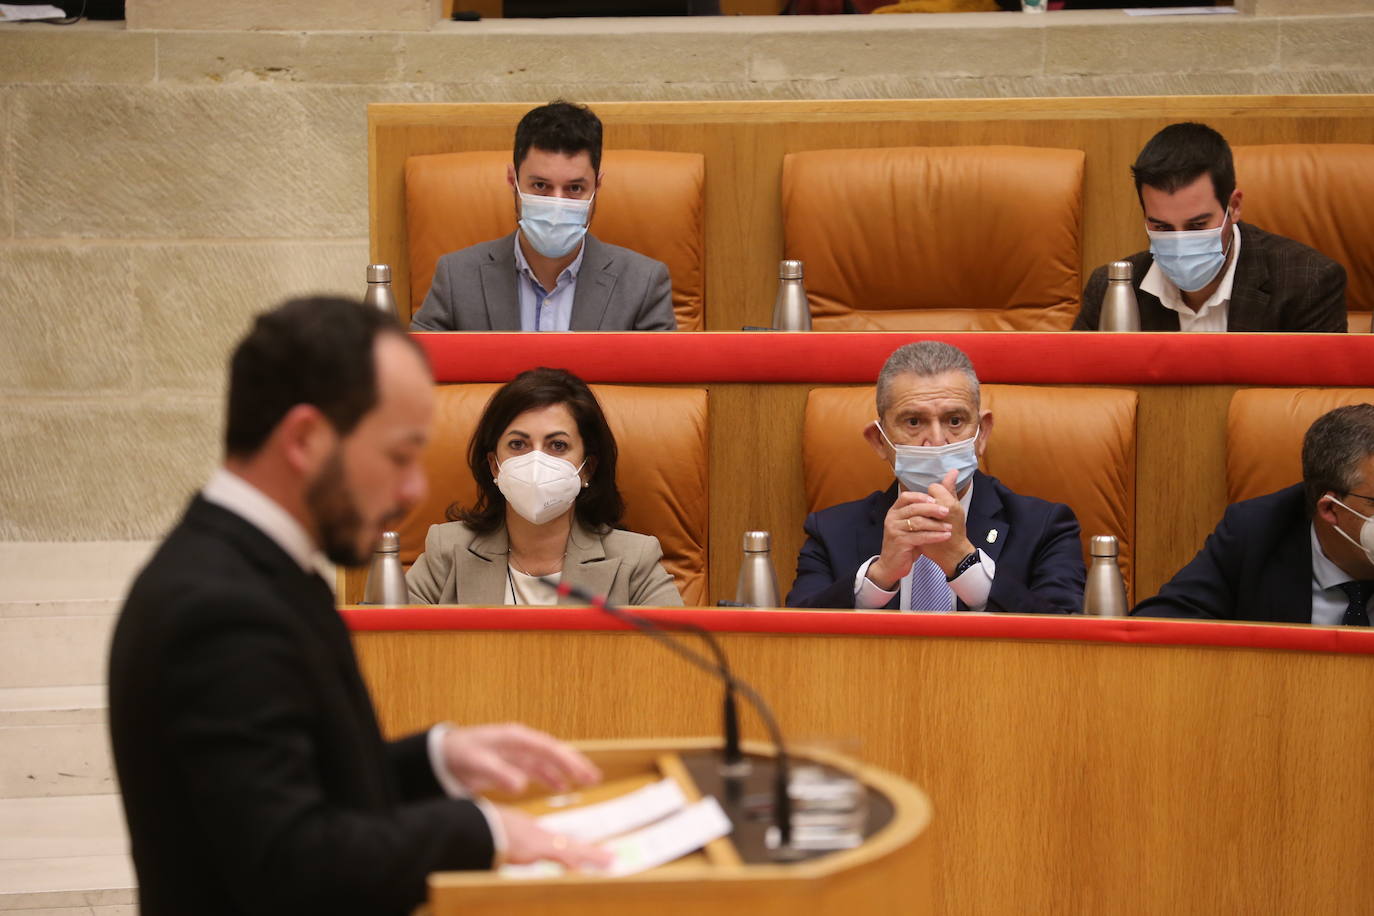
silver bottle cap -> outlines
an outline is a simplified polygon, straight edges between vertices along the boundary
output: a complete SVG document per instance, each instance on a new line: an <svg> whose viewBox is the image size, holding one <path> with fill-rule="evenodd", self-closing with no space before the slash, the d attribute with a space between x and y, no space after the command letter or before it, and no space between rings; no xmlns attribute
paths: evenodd
<svg viewBox="0 0 1374 916"><path fill-rule="evenodd" d="M779 279L803 279L803 261L799 260L781 260L779 268Z"/></svg>
<svg viewBox="0 0 1374 916"><path fill-rule="evenodd" d="M392 531L387 531L382 534L377 548L379 552L391 553L395 553L399 552L399 536L398 532Z"/></svg>
<svg viewBox="0 0 1374 916"><path fill-rule="evenodd" d="M367 282L372 283L387 282L391 282L391 267L387 264L371 264L367 266Z"/></svg>
<svg viewBox="0 0 1374 916"><path fill-rule="evenodd" d="M1110 535L1098 535L1091 538L1090 552L1093 557L1117 557L1119 552L1117 537Z"/></svg>
<svg viewBox="0 0 1374 916"><path fill-rule="evenodd" d="M1131 281L1133 278L1133 271L1131 263L1128 261L1123 260L1111 262L1108 267L1108 280L1122 280Z"/></svg>
<svg viewBox="0 0 1374 916"><path fill-rule="evenodd" d="M745 531L743 538L743 549L747 552L765 552L770 550L771 546L771 537L769 531Z"/></svg>

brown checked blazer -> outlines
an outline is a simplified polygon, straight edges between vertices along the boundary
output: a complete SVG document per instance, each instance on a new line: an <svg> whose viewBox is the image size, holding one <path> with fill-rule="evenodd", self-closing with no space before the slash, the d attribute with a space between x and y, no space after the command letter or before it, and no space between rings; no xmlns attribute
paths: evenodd
<svg viewBox="0 0 1374 916"><path fill-rule="evenodd" d="M1241 244L1228 311L1227 331L1239 332L1346 332L1347 326L1345 297L1346 272L1343 266L1311 248L1241 221ZM1140 291L1140 284L1154 262L1149 250L1130 255L1142 331L1178 331L1179 314L1165 307L1156 296ZM1095 269L1085 287L1080 311L1071 329L1075 330L1096 330L1107 285L1107 265Z"/></svg>

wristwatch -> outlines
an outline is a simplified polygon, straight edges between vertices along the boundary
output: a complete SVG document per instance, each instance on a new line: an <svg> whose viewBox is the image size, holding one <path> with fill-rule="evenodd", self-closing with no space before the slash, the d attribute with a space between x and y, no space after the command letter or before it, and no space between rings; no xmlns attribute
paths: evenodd
<svg viewBox="0 0 1374 916"><path fill-rule="evenodd" d="M976 549L961 560L957 565L951 574L946 577L948 582L952 582L965 572L978 563L978 552Z"/></svg>

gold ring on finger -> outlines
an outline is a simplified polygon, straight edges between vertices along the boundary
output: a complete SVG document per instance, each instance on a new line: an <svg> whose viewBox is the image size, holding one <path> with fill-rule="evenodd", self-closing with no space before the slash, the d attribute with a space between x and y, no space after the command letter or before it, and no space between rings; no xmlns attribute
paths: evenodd
<svg viewBox="0 0 1374 916"><path fill-rule="evenodd" d="M908 517L905 521L909 532L914 533L914 529L911 522L911 519Z"/></svg>

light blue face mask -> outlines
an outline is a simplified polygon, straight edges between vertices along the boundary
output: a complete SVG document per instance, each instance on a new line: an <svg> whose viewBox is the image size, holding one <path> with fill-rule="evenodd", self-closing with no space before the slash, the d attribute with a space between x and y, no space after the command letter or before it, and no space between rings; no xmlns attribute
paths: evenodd
<svg viewBox="0 0 1374 916"><path fill-rule="evenodd" d="M521 204L520 228L528 241L541 255L551 258L560 258L573 251L582 240L586 232L590 210L594 197L583 200L534 195L518 192Z"/></svg>
<svg viewBox="0 0 1374 916"><path fill-rule="evenodd" d="M1226 251L1223 243L1224 233L1231 231L1231 223L1228 217L1218 228L1189 231L1162 231L1146 230L1150 240L1150 250L1156 262L1173 283L1181 290L1193 292L1204 288L1219 274L1226 262Z"/></svg>
<svg viewBox="0 0 1374 916"><path fill-rule="evenodd" d="M968 439L939 446L922 446L894 445L886 435L879 420L874 420L875 424L884 440L894 450L894 474L905 489L918 492L927 492L930 485L942 482L947 473L952 470L957 472L955 487L956 494L964 489L978 466L978 457L976 447L978 432Z"/></svg>

